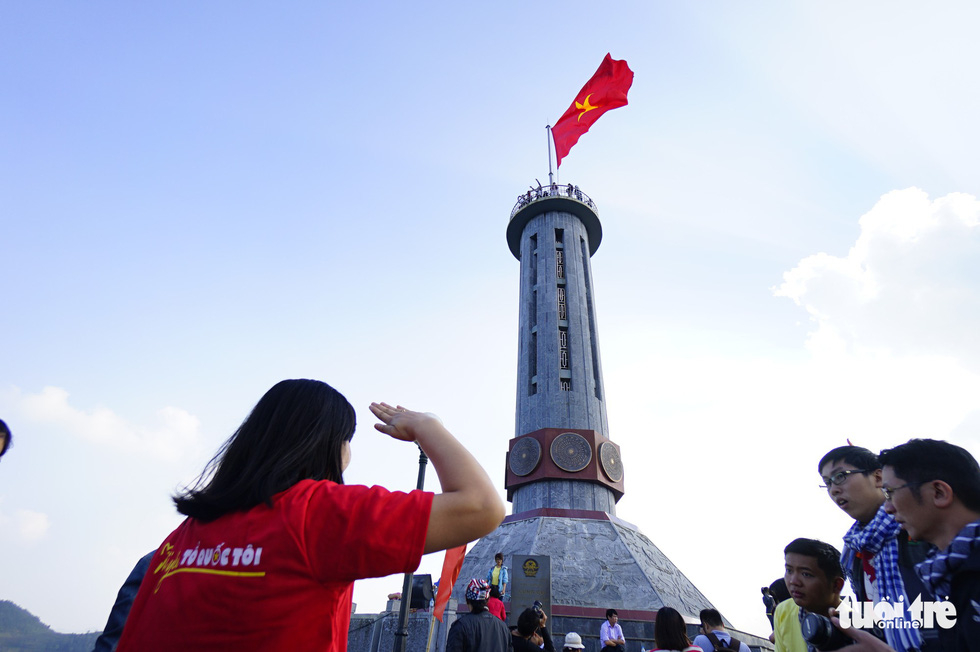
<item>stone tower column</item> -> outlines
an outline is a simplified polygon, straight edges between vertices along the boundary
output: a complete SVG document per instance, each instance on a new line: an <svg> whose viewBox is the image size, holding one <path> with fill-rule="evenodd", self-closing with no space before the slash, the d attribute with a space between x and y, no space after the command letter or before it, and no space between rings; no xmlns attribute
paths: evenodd
<svg viewBox="0 0 980 652"><path fill-rule="evenodd" d="M482 538L467 552L453 594L463 604L468 578L485 576L497 552L503 554L513 585L505 597L511 624L536 599L543 602L551 632L561 635L573 631L583 634L587 651L598 651L598 632L608 607L618 609L629 649L654 648L654 621L658 608L671 605L692 623L711 603L643 533L614 514L616 501L624 494L623 469L619 448L608 439L604 383L602 378L590 261L602 236L596 205L575 187L551 185L523 195L513 210L507 230L508 246L521 265L516 435L509 443L505 485L514 510L495 531ZM546 588L531 596L521 578L537 577L536 557L548 557L550 570ZM733 631L733 635L754 647L769 645L764 639Z"/></svg>
<svg viewBox="0 0 980 652"><path fill-rule="evenodd" d="M515 514L546 508L569 509L615 513L615 503L623 494L622 465L618 447L609 440L590 260L601 242L601 228L596 207L589 197L573 186L552 185L522 196L513 211L506 235L511 250L521 262L518 377L515 439L510 442L506 487Z"/></svg>

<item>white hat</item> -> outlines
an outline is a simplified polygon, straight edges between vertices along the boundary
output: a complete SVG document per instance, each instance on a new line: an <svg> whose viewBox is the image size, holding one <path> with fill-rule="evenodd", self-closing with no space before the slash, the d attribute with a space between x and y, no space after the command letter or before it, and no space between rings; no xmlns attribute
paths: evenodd
<svg viewBox="0 0 980 652"><path fill-rule="evenodd" d="M584 649L585 646L582 644L582 640L579 634L572 632L568 632L565 637L563 648L569 648Z"/></svg>

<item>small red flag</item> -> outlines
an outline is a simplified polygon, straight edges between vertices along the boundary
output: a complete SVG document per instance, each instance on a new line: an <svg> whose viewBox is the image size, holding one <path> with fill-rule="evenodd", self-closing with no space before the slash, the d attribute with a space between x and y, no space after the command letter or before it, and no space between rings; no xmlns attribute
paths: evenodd
<svg viewBox="0 0 980 652"><path fill-rule="evenodd" d="M626 60L613 60L608 52L596 72L580 91L571 105L552 128L552 135L555 143L557 164L559 168L562 159L603 113L628 104L627 95L633 80L633 72L628 66Z"/></svg>
<svg viewBox="0 0 980 652"><path fill-rule="evenodd" d="M443 623L443 614L451 595L453 587L459 575L466 552L466 544L460 547L446 550L437 596L435 601L433 614L439 621Z"/></svg>

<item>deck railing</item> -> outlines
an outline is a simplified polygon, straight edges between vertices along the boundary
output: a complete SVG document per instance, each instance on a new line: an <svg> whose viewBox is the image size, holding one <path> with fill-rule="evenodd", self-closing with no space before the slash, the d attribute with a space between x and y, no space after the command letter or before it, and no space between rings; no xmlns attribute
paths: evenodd
<svg viewBox="0 0 980 652"><path fill-rule="evenodd" d="M518 201L511 213L511 219L518 212L528 205L540 200L555 197L559 197L578 201L586 205L598 215L597 207L590 197L580 190L578 186L571 184L563 185L551 184L546 186L540 185L536 188L532 188L524 194L518 196Z"/></svg>

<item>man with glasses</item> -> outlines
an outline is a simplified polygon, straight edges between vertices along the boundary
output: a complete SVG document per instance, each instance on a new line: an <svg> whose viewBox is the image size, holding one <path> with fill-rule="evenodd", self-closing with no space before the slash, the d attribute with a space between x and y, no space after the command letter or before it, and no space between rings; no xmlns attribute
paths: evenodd
<svg viewBox="0 0 980 652"><path fill-rule="evenodd" d="M881 452L883 494L886 498L884 509L891 514L912 539L925 541L936 547L929 557L917 566L918 573L937 599L949 600L956 608L956 624L950 629L938 629L942 650L967 650L980 649L980 467L974 457L964 449L944 441L924 439L913 439L905 444Z"/></svg>
<svg viewBox="0 0 980 652"><path fill-rule="evenodd" d="M818 470L823 480L822 486L836 505L855 521L845 535L841 563L857 601L909 605L921 594L921 600L931 600L915 570L915 565L924 560L928 551L928 545L909 541L909 536L884 508L885 497L882 491L882 466L876 455L867 449L855 446L843 446L831 450L819 461ZM935 630L925 632L912 626L912 616L904 609L900 619L884 629L869 630L900 652L935 649L938 643Z"/></svg>

